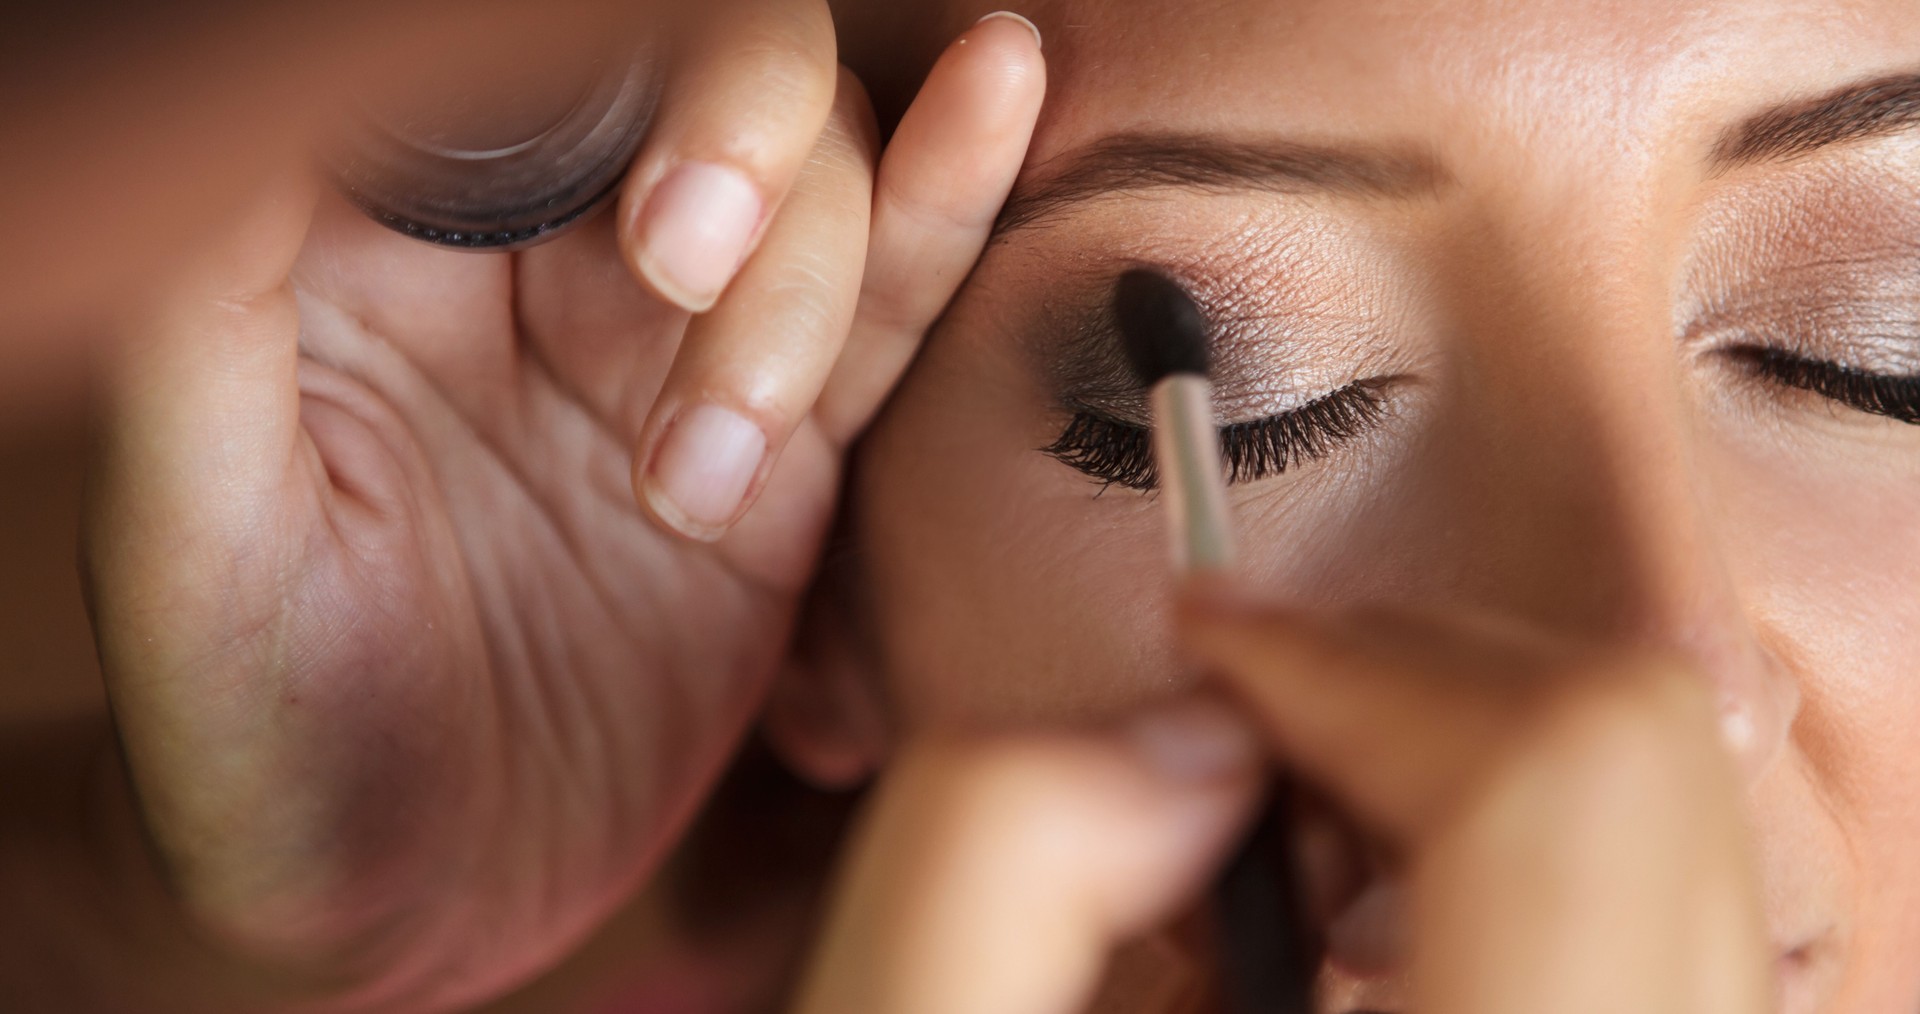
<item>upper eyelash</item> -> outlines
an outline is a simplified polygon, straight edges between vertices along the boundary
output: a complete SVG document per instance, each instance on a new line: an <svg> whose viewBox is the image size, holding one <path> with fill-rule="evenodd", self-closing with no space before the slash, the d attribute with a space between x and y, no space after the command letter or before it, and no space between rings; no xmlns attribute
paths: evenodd
<svg viewBox="0 0 1920 1014"><path fill-rule="evenodd" d="M1759 376L1787 387L1810 392L1870 414L1882 416L1904 423L1920 425L1920 376L1902 376L1877 373L1829 361L1810 358L1775 347L1747 345L1727 349L1728 353L1743 362Z"/></svg>
<svg viewBox="0 0 1920 1014"><path fill-rule="evenodd" d="M1385 412L1375 381L1357 381L1290 411L1259 420L1231 424L1221 429L1222 456L1229 483L1253 481L1283 472L1301 463L1325 457L1339 444L1360 434ZM1077 413L1061 435L1042 451L1103 483L1150 491L1158 486L1150 430L1084 410Z"/></svg>

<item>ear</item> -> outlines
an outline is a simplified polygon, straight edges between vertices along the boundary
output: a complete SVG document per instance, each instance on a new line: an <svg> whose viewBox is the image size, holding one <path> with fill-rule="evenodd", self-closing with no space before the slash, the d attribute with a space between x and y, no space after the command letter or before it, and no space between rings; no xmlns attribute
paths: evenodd
<svg viewBox="0 0 1920 1014"><path fill-rule="evenodd" d="M761 722L762 737L790 769L803 779L825 790L849 789L861 783L876 771L889 751L893 736L884 701L878 655L864 625L864 617L851 601L850 582L844 574L829 574L815 587L804 610L792 653L772 686Z"/></svg>

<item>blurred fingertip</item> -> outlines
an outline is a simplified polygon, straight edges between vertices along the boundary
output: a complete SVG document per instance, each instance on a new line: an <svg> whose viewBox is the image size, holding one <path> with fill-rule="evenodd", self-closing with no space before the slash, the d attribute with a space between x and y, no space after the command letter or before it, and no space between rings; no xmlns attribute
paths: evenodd
<svg viewBox="0 0 1920 1014"><path fill-rule="evenodd" d="M1260 740L1254 729L1222 700L1202 694L1164 705L1134 717L1122 726L1122 736L1136 755L1162 776L1177 782L1196 783L1216 782L1241 777L1255 770L1263 753Z"/></svg>
<svg viewBox="0 0 1920 1014"><path fill-rule="evenodd" d="M1258 598L1233 576L1215 573L1196 573L1184 578L1176 593L1176 616L1183 625L1212 625L1242 622L1282 611L1283 607Z"/></svg>

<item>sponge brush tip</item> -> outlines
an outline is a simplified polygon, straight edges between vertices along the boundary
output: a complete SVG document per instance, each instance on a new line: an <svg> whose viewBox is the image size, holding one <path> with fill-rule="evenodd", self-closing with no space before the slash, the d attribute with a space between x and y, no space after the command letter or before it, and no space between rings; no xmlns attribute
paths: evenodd
<svg viewBox="0 0 1920 1014"><path fill-rule="evenodd" d="M1120 276L1112 300L1115 320L1129 362L1143 387L1151 387L1167 376L1180 373L1206 376L1209 369L1206 318L1180 283L1149 269L1132 269Z"/></svg>

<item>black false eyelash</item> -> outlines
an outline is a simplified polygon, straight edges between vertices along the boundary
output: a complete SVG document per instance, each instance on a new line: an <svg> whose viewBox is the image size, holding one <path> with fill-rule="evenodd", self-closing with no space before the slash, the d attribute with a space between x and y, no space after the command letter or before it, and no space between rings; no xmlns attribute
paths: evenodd
<svg viewBox="0 0 1920 1014"><path fill-rule="evenodd" d="M1827 361L1808 358L1779 348L1760 346L1740 346L1727 350L1762 378L1790 388L1806 391L1862 411L1910 424L1920 424L1920 377L1881 374Z"/></svg>
<svg viewBox="0 0 1920 1014"><path fill-rule="evenodd" d="M1290 411L1264 419L1228 425L1221 430L1222 454L1229 482L1248 482L1279 474L1302 463L1325 457L1339 444L1360 434L1382 416L1385 407L1373 384L1357 381ZM1057 440L1041 450L1107 486L1149 490L1158 486L1150 430L1087 411L1078 412Z"/></svg>

